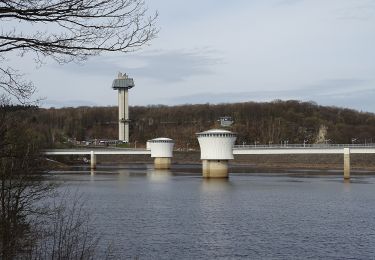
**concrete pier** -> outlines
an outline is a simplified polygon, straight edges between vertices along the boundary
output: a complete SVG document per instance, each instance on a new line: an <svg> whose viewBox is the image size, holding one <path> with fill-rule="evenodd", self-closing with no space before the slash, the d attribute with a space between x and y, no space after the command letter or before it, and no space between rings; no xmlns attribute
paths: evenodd
<svg viewBox="0 0 375 260"><path fill-rule="evenodd" d="M205 178L227 178L228 176L228 160L202 160L202 176Z"/></svg>
<svg viewBox="0 0 375 260"><path fill-rule="evenodd" d="M233 160L233 146L236 139L236 134L226 130L218 129L213 129L201 133L197 133L197 136L201 150L202 170L202 176L205 178L228 178L228 160Z"/></svg>
<svg viewBox="0 0 375 260"><path fill-rule="evenodd" d="M92 152L91 150L90 155L90 168L92 169L96 169L96 156L93 150Z"/></svg>
<svg viewBox="0 0 375 260"><path fill-rule="evenodd" d="M350 166L350 148L344 148L344 179L346 180L350 179L350 169L351 171Z"/></svg>
<svg viewBox="0 0 375 260"><path fill-rule="evenodd" d="M162 157L158 157L154 159L154 169L161 169L159 170L166 169L170 169L171 165L171 158Z"/></svg>

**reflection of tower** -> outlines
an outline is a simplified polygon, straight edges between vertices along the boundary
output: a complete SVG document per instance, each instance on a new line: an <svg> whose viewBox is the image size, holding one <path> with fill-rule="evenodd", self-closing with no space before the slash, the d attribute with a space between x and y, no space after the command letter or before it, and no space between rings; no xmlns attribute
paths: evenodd
<svg viewBox="0 0 375 260"><path fill-rule="evenodd" d="M118 90L118 96L119 118L119 137L118 139L123 141L125 142L129 142L129 124L130 120L129 119L128 96L128 89L129 89L135 86L132 78L127 78L129 77L125 74L119 73L118 78L113 81L112 87L113 89Z"/></svg>

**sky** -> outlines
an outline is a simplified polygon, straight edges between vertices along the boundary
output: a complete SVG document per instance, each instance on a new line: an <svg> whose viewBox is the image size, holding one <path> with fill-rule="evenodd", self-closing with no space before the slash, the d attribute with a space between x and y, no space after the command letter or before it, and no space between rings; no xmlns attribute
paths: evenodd
<svg viewBox="0 0 375 260"><path fill-rule="evenodd" d="M127 73L135 82L135 87L129 91L129 105L148 105L161 104L166 105L208 103L225 103L255 101L290 100L313 101L317 104L352 108L362 111L375 112L375 0L239 0L233 1L215 0L146 0L150 12L159 11L158 26L160 30L157 38L138 52L125 54L105 54L91 58L83 64L70 64L60 65L47 60L43 66L36 67L32 59L25 57L11 60L38 88L37 97L43 98L41 105L45 107L82 106L110 106L117 105L117 94L110 86L119 72Z"/></svg>

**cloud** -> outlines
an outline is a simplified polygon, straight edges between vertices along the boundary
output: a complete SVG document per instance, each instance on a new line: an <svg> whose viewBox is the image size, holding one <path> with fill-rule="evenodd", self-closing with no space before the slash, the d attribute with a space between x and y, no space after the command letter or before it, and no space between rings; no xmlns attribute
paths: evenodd
<svg viewBox="0 0 375 260"><path fill-rule="evenodd" d="M147 64L145 66L137 68L129 68L129 73L132 72L136 75L141 75L147 78L170 82L182 81L190 77L194 76L211 74L213 73L212 66L220 63L222 61L218 58L212 56L216 54L214 51L207 49L202 50L184 51L185 50L163 51L146 53L139 58Z"/></svg>
<svg viewBox="0 0 375 260"><path fill-rule="evenodd" d="M321 81L316 84L304 87L299 90L298 94L302 95L306 95L306 91L309 95L320 96L325 96L349 94L359 92L359 90L367 89L369 86L373 85L373 81L366 79L350 78L346 79L333 79L325 80Z"/></svg>
<svg viewBox="0 0 375 260"><path fill-rule="evenodd" d="M288 5L293 5L298 4L305 1L306 0L281 0L277 2L276 5L281 5L279 6Z"/></svg>
<svg viewBox="0 0 375 260"><path fill-rule="evenodd" d="M372 81L364 79L332 79L319 82L317 84L303 87L298 89L292 89L273 91L259 91L239 92L235 93L231 92L211 93L207 92L197 93L192 95L180 96L165 100L166 103L171 104L196 103L226 103L252 101L270 101L278 99L285 100L292 99L304 101L314 101L323 105L331 105L343 107L349 107L364 111L368 111L375 112L375 103L372 101L375 93L375 83Z"/></svg>
<svg viewBox="0 0 375 260"><path fill-rule="evenodd" d="M55 66L55 69L62 69L70 73L84 73L92 75L110 75L120 71L125 72L132 77L140 77L165 82L174 82L183 81L190 77L210 74L214 73L212 66L222 63L222 59L218 57L218 52L208 48L201 48L190 50L157 50L136 54L131 54L119 57L97 57L90 60L85 64L70 64L63 66Z"/></svg>
<svg viewBox="0 0 375 260"><path fill-rule="evenodd" d="M352 20L367 21L375 17L375 4L373 0L357 0L353 5L341 8L338 11L338 18L341 19L348 20Z"/></svg>

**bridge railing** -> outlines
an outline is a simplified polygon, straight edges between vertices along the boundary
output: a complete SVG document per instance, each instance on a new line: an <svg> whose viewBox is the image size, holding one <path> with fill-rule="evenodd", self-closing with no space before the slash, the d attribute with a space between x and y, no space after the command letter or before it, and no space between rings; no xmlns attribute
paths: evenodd
<svg viewBox="0 0 375 260"><path fill-rule="evenodd" d="M59 148L45 149L44 152L63 151L88 151L86 152L93 151L95 152L100 151L144 151L148 149L144 148L128 148L110 147L76 147L74 148Z"/></svg>
<svg viewBox="0 0 375 260"><path fill-rule="evenodd" d="M365 144L280 144L258 145L236 145L235 144L234 149L278 149L299 148L310 148L308 149L314 148L319 149L323 148L327 149L332 148L332 149L343 148L375 148L375 143L367 143Z"/></svg>

